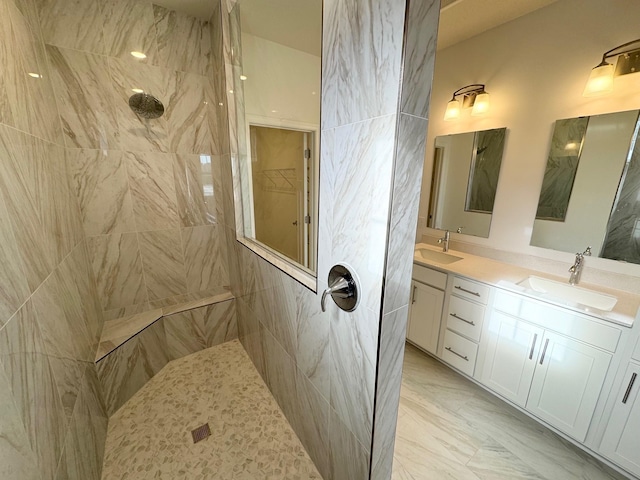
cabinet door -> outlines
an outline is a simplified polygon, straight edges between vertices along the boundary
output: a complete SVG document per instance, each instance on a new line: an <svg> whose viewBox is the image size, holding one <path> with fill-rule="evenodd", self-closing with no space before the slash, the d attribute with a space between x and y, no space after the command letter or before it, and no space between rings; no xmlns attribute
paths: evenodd
<svg viewBox="0 0 640 480"><path fill-rule="evenodd" d="M410 341L431 353L436 354L438 340L439 334L444 296L444 292L426 285L414 281L412 284L412 301L410 313L410 320L407 337Z"/></svg>
<svg viewBox="0 0 640 480"><path fill-rule="evenodd" d="M581 442L585 439L610 362L611 355L596 348L556 333L546 331L542 344L542 350L539 357L526 407L530 412Z"/></svg>
<svg viewBox="0 0 640 480"><path fill-rule="evenodd" d="M600 449L601 453L612 461L636 475L640 477L640 364L630 363L621 389L618 394Z"/></svg>
<svg viewBox="0 0 640 480"><path fill-rule="evenodd" d="M543 329L504 314L494 311L491 315L487 331L485 360L479 380L489 388L506 398L521 406L525 406L530 387L543 334Z"/></svg>

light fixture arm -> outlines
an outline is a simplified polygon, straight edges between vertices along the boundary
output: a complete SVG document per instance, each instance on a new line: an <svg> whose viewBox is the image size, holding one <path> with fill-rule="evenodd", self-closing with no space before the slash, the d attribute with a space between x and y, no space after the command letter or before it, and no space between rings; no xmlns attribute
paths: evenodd
<svg viewBox="0 0 640 480"><path fill-rule="evenodd" d="M458 96L462 96L467 95L471 93L479 94L481 93L485 93L485 84L471 84L457 90L453 93L452 100Z"/></svg>
<svg viewBox="0 0 640 480"><path fill-rule="evenodd" d="M603 54L602 61L598 66L606 65L608 64L607 59L621 55L627 54L638 50L640 47L640 38L632 41L622 44L607 51ZM625 48L633 45L637 45L635 48Z"/></svg>

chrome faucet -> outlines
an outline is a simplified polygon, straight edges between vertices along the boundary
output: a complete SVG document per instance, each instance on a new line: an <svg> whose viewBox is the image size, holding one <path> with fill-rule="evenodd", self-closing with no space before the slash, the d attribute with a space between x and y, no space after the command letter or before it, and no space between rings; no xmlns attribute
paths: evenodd
<svg viewBox="0 0 640 480"><path fill-rule="evenodd" d="M590 246L582 253L576 253L575 261L573 265L568 270L571 274L569 280L569 285L575 285L579 283L581 274L584 266L584 256L591 256L591 248Z"/></svg>
<svg viewBox="0 0 640 480"><path fill-rule="evenodd" d="M442 244L443 246L443 252L447 252L449 249L450 231L446 230L443 238L438 239L438 244Z"/></svg>

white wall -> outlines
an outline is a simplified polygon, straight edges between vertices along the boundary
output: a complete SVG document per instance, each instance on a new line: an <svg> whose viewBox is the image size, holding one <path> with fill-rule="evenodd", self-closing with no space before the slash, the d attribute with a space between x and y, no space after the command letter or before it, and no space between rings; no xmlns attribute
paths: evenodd
<svg viewBox="0 0 640 480"><path fill-rule="evenodd" d="M272 42L243 32L242 41L243 72L247 79L243 83L245 98L245 111L248 117L264 119L264 124L275 125L286 125L294 122L317 126L320 118L320 95L321 61L319 57Z"/></svg>
<svg viewBox="0 0 640 480"><path fill-rule="evenodd" d="M572 261L574 255L531 246L529 244L555 119L599 114L640 108L639 74L619 78L616 93L604 97L584 98L582 92L591 68L600 62L603 52L638 37L637 20L640 16L640 2L624 0L559 0L558 2L437 53L426 153L418 235L438 233L426 227L434 142L435 136L507 126L508 132L489 239L466 236L453 236L465 242L568 262ZM484 83L491 96L491 110L486 117L464 117L456 122L442 121L446 105L453 91L470 83ZM600 269L640 276L640 266L593 258L589 264Z"/></svg>

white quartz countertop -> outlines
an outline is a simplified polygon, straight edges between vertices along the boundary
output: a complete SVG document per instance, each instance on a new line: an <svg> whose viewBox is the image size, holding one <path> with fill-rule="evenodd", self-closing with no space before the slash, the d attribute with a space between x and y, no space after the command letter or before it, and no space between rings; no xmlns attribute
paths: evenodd
<svg viewBox="0 0 640 480"><path fill-rule="evenodd" d="M640 305L640 296L627 292L581 282L579 287L614 296L619 300L611 311L602 311L576 303L568 302L544 293L540 293L518 284L532 275L568 284L568 272L566 279L542 272L512 265L450 249L448 253L463 259L453 263L443 264L423 258L417 251L422 248L435 251L442 251L442 249L423 243L415 245L414 264L426 266L443 272L456 274L530 297L567 308L627 327L632 327Z"/></svg>

